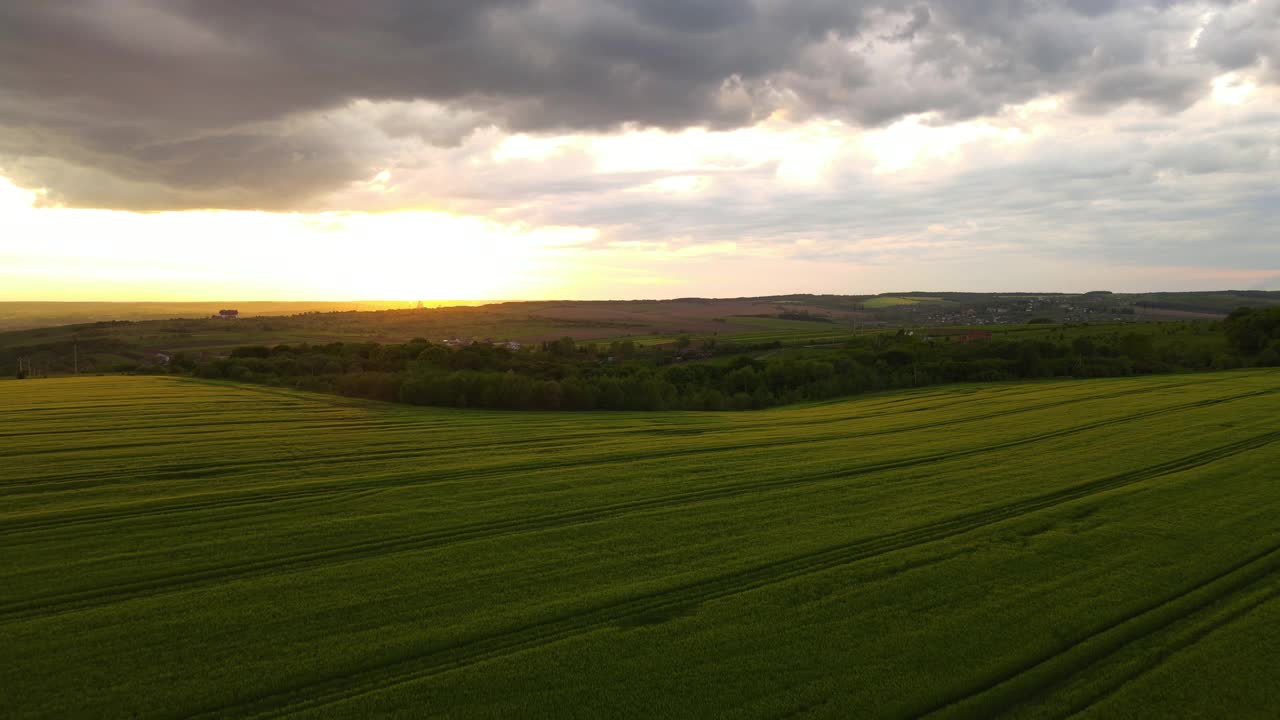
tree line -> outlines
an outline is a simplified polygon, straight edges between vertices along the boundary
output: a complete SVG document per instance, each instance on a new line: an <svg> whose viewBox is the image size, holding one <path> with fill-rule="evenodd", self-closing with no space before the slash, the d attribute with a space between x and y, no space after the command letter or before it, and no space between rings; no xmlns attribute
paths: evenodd
<svg viewBox="0 0 1280 720"><path fill-rule="evenodd" d="M950 337L928 337L903 331L854 338L839 346L823 348L785 348L777 342L748 345L687 339L671 346L641 347L627 341L608 344L581 344L568 337L515 351L501 345L477 344L456 348L419 338L403 344L343 343L240 347L225 358L198 361L175 355L171 368L201 377L273 384L357 397L434 406L533 410L743 410L840 397L864 392L947 383L1061 377L1104 377L1280 365L1280 308L1266 310L1239 310L1221 323L1152 323L1123 330L1112 327L1056 328L1024 339L1011 332L974 342L956 342Z"/></svg>

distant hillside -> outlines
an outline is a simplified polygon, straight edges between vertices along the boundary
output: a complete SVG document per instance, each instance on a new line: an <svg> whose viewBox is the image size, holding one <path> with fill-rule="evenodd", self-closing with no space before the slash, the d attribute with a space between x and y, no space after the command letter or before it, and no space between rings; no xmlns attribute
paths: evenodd
<svg viewBox="0 0 1280 720"><path fill-rule="evenodd" d="M171 354L224 356L233 348L245 345L356 343L402 343L418 338L438 343L451 339L532 342L571 337L579 341L628 340L641 346L675 343L686 337L761 343L777 341L807 344L837 342L860 333L898 327L962 327L1033 324L1089 324L1167 320L1214 320L1241 306L1280 306L1280 292L1239 292L1122 294L1103 292L1081 294L1041 293L959 293L922 291L876 295L796 295L725 299L684 298L673 300L508 302L483 305L412 308L403 302L0 303L0 369L7 375L21 357L52 373L70 371L79 362L80 371L102 371L124 366L163 364ZM211 319L221 309L238 309L239 320Z"/></svg>
<svg viewBox="0 0 1280 720"><path fill-rule="evenodd" d="M580 314L589 319L611 314L660 316L670 311L673 316L689 317L689 307L703 308L692 316L738 315L744 305L750 307L741 314L752 314L762 307L800 306L838 314L874 313L897 322L932 305L934 310L999 308L1014 309L1019 301L1078 306L1096 311L1111 308L1140 308L1144 314L1194 313L1223 316L1239 306L1262 307L1280 304L1280 291L1230 291L1170 292L1135 294L1096 292L1081 294L1023 292L1011 293L974 293L918 291L869 295L824 295L802 294L739 298L683 298L667 300L593 301L542 301L487 303L467 301L426 301L428 307L478 306L515 309L554 306L558 313ZM223 309L238 309L240 317L291 316L306 313L365 312L414 309L414 301L225 301L189 302L50 302L0 301L0 332L105 321L136 321L207 318Z"/></svg>
<svg viewBox="0 0 1280 720"><path fill-rule="evenodd" d="M403 301L221 301L199 302L38 302L15 301L0 303L0 331L44 327L101 321L122 320L136 321L184 318L204 318L216 314L222 309L236 308L242 316L272 316L291 315L308 312L369 311L413 307L414 303ZM431 305L448 304L470 304L453 302L432 302Z"/></svg>

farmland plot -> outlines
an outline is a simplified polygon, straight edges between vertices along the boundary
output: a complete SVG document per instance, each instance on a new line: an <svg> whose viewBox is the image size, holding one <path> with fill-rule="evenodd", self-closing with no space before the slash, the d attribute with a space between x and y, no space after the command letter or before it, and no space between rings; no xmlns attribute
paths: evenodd
<svg viewBox="0 0 1280 720"><path fill-rule="evenodd" d="M1130 379L944 387L753 413L511 413L423 409L172 378L92 377L0 383L0 680L6 716L297 717L857 717L1266 716L1279 702L1280 638L1271 630L1280 618L1280 373L1258 371Z"/></svg>

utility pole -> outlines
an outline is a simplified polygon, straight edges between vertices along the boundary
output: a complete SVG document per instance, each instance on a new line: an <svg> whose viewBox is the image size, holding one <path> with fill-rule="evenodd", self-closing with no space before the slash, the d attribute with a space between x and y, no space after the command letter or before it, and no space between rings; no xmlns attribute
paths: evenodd
<svg viewBox="0 0 1280 720"><path fill-rule="evenodd" d="M74 374L78 376L78 342L73 339L73 362Z"/></svg>

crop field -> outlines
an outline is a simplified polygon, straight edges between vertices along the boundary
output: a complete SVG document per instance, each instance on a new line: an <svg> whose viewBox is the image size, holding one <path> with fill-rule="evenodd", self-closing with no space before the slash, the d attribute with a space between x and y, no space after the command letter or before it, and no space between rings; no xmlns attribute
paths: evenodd
<svg viewBox="0 0 1280 720"><path fill-rule="evenodd" d="M737 300L573 302L518 302L471 306L450 302L424 309L392 309L379 302L315 304L299 303L0 303L0 372L16 366L19 356L31 361L45 374L70 374L78 361L81 371L100 372L116 370L122 365L156 366L156 354L225 355L238 346L255 345L353 343L402 343L418 337L439 343L450 338L512 340L529 343L569 336L584 342L628 340L640 345L668 344L685 335L730 338L747 342L783 340L803 342L808 336L841 334L848 320L863 318L860 313L802 304L779 304L768 299ZM751 316L776 314L784 310L815 313L840 322L810 322ZM240 309L244 317L231 322L209 318L221 307ZM42 327L89 317L119 320ZM263 315L271 311L303 313L285 317Z"/></svg>
<svg viewBox="0 0 1280 720"><path fill-rule="evenodd" d="M1198 375L937 387L755 413L511 413L414 408L268 389L159 377L88 377L0 382L0 715L7 717L494 717L549 718L762 717L1267 717L1280 701L1280 371L1242 371Z"/></svg>
<svg viewBox="0 0 1280 720"><path fill-rule="evenodd" d="M927 303L935 303L942 302L942 298L937 297L899 296L877 296L867 300L862 304L867 308L881 308L920 304Z"/></svg>
<svg viewBox="0 0 1280 720"><path fill-rule="evenodd" d="M205 318L223 308L237 308L242 317L269 315L286 315L311 312L330 313L356 310L367 311L412 307L414 303L407 301L292 302L286 301L227 301L217 302L38 302L0 301L0 331L40 328L51 326L107 320L128 320L132 321L163 320L174 318ZM458 301L431 301L432 307L474 304Z"/></svg>

